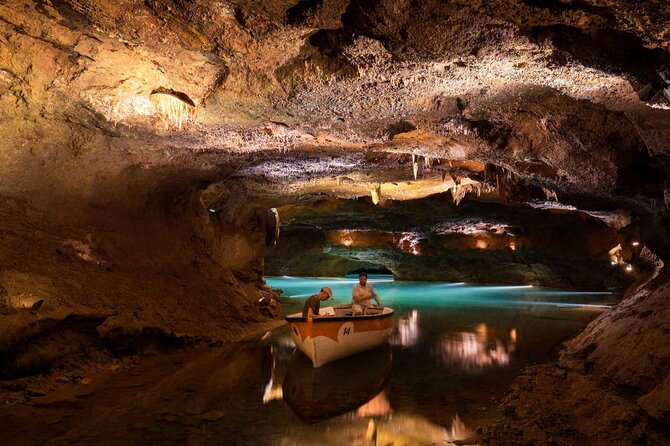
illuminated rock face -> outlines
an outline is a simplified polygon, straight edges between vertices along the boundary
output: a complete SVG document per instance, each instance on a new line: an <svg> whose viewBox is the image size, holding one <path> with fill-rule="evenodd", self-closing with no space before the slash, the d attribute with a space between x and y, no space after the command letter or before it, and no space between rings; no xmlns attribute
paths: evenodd
<svg viewBox="0 0 670 446"><path fill-rule="evenodd" d="M612 220L596 218L573 209L537 209L490 202L478 202L476 195L456 207L445 193L422 199L376 206L366 199L361 201L322 199L316 202L299 206L293 205L279 208L283 226L278 242L266 250L266 275L341 276L352 270L363 269L374 271L382 267L389 269L398 280L438 280L454 282L528 284L591 290L602 289L624 289L635 280L625 269L626 261L612 266L609 250L624 238ZM631 244L624 241L630 252L626 258L632 258Z"/></svg>
<svg viewBox="0 0 670 446"><path fill-rule="evenodd" d="M451 245L496 264L535 248L541 254L526 264L540 264L558 248L593 260L608 241L607 250L636 242L664 260L668 255L669 151L670 136L668 2L662 0L554 2L530 0L498 1L234 1L208 2L80 0L49 2L18 0L0 4L0 312L11 318L39 299L58 322L70 313L89 318L105 337L119 341L145 331L171 338L235 338L248 324L264 320L255 302L269 292L262 285L266 209L295 206L324 196L367 201L382 210L442 193L449 203L490 202L512 207L532 205L545 208L548 227L573 208L608 219L616 233L575 231L579 237L536 231L513 242L491 225L485 238L449 231L448 221L430 222L448 232L434 239L409 227L395 228L387 241L400 256L393 266L402 278L415 278L421 262L444 256ZM369 244L355 255L315 256L325 273L379 260ZM550 284L551 267L506 276ZM342 225L314 237L313 246L347 228ZM472 276L476 281L498 281L495 277ZM503 265L499 278L511 270Z"/></svg>

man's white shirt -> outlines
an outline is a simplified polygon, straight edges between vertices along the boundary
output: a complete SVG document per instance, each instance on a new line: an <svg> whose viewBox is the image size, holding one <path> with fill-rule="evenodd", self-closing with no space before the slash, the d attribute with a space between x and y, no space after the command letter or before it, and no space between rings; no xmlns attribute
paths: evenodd
<svg viewBox="0 0 670 446"><path fill-rule="evenodd" d="M352 303L363 306L369 306L371 303L371 299L374 298L377 302L381 304L379 299L374 288L371 284L367 283L365 287L363 287L358 283L353 286L352 291ZM357 300L363 297L367 300Z"/></svg>

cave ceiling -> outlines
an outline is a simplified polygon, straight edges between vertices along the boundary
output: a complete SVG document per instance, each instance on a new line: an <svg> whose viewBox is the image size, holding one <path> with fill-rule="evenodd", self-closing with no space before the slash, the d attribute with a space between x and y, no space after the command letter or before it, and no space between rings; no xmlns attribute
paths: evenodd
<svg viewBox="0 0 670 446"><path fill-rule="evenodd" d="M61 175L76 177L88 165L109 163L126 172L151 171L210 184L202 199L206 206L223 199L221 180L235 185L226 189L270 205L283 205L305 196L322 193L345 198L369 196L372 201L415 199L451 190L455 202L465 195L497 194L502 201L552 200L592 210L631 207L654 213L667 208L670 195L668 183L670 124L670 5L665 1L628 2L623 0L405 1L303 0L271 1L102 1L80 0L26 1L0 1L0 117L6 173L23 171L27 157L34 166L53 156L47 150L64 150L76 161ZM22 179L11 186L31 190L30 180Z"/></svg>

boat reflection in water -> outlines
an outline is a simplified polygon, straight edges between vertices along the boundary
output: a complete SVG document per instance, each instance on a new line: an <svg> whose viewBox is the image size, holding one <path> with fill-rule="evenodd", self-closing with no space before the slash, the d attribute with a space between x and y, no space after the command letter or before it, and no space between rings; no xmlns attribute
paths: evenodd
<svg viewBox="0 0 670 446"><path fill-rule="evenodd" d="M366 403L359 407L356 412L356 415L360 417L369 417L382 416L387 415L391 413L391 407L387 397L386 398L386 393L383 389L381 392Z"/></svg>
<svg viewBox="0 0 670 446"><path fill-rule="evenodd" d="M287 373L283 383L283 399L295 414L302 420L309 423L323 420L355 410L371 400L383 390L390 378L392 366L391 346L385 345L355 356L336 361L319 368L314 368L310 360L299 351L294 354L289 364Z"/></svg>

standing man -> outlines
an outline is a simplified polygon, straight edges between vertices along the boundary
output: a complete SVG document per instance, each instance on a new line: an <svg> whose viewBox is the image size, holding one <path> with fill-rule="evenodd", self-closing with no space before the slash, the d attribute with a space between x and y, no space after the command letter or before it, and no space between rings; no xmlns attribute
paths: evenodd
<svg viewBox="0 0 670 446"><path fill-rule="evenodd" d="M303 307L302 316L310 319L314 317L319 316L320 305L321 301L324 301L328 299L332 299L333 295L332 289L329 287L323 287L319 293L313 295L306 299ZM322 315L325 316L330 316L328 315Z"/></svg>
<svg viewBox="0 0 670 446"><path fill-rule="evenodd" d="M361 272L359 275L359 283L354 285L352 289L352 310L354 315L362 315L366 307L370 306L373 297L379 306L383 305L375 290L371 284L367 284L367 273Z"/></svg>

